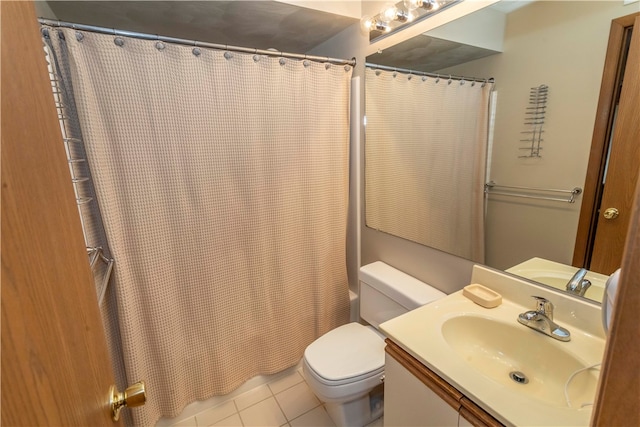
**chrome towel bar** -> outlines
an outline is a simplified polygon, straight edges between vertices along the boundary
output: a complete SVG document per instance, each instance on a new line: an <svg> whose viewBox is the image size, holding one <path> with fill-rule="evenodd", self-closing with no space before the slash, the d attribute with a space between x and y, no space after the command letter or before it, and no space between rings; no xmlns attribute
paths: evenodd
<svg viewBox="0 0 640 427"><path fill-rule="evenodd" d="M494 181L490 181L484 185L486 186L484 192L487 194L493 194L525 198L574 203L577 196L582 193L582 189L579 187L575 187L571 190L535 188L533 187L515 186L497 185ZM566 197L555 197L542 194L533 194L536 193L563 193L569 195ZM523 190L523 192L513 191L511 190ZM508 191L500 191L500 189L505 189Z"/></svg>

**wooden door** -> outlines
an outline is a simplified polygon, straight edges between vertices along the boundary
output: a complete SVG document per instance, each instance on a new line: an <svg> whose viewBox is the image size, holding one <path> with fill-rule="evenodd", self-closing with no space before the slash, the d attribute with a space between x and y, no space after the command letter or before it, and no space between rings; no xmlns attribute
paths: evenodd
<svg viewBox="0 0 640 427"><path fill-rule="evenodd" d="M2 284L1 425L111 425L108 398L109 388L114 381L77 209L46 68L43 47L32 2L4 1L0 3L1 27L1 111L2 259L1 276Z"/></svg>
<svg viewBox="0 0 640 427"><path fill-rule="evenodd" d="M640 111L640 74L636 56L640 50L640 44L636 33L628 45L628 32L634 28L639 29L639 13L613 20L603 77L593 141L577 238L573 264L582 267L605 274L611 274L621 266L624 245L628 230L634 193L640 170ZM615 98L621 80L620 97L616 108ZM624 51L628 51L625 68L623 63ZM609 148L609 164L605 164ZM608 218L612 212L615 218Z"/></svg>
<svg viewBox="0 0 640 427"><path fill-rule="evenodd" d="M621 266L623 250L631 215L636 184L640 169L640 38L635 30L629 50L615 125L611 142L611 151L601 204L596 227L596 233L590 269L609 275ZM640 17L636 17L634 27L640 31ZM615 218L608 218L610 212Z"/></svg>

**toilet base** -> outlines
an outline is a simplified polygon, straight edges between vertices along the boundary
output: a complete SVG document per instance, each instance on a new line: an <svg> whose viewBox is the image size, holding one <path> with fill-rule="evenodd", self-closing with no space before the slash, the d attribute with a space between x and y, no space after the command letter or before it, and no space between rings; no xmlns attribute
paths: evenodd
<svg viewBox="0 0 640 427"><path fill-rule="evenodd" d="M362 427L382 416L383 410L383 384L375 388L368 394L360 398L345 403L329 402L325 402L325 409L337 427Z"/></svg>

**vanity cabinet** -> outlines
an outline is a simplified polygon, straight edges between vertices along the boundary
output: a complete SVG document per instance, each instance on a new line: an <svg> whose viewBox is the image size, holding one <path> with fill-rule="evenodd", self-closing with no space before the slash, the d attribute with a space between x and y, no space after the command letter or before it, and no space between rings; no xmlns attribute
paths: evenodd
<svg viewBox="0 0 640 427"><path fill-rule="evenodd" d="M458 410L421 382L417 377L394 358L386 353L385 360L385 383L384 422L385 426L410 426L421 427L458 426Z"/></svg>
<svg viewBox="0 0 640 427"><path fill-rule="evenodd" d="M504 426L489 414L466 397L460 392L392 341L387 338L385 352L385 383L384 424L391 427L402 426L420 426L455 427L459 426L492 427Z"/></svg>

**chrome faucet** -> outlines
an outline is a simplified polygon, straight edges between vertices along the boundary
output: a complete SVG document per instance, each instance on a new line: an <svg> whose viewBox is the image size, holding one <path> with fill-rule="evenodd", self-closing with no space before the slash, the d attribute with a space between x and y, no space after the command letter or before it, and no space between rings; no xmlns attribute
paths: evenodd
<svg viewBox="0 0 640 427"><path fill-rule="evenodd" d="M587 289L591 286L591 282L587 279L584 278L588 272L585 268L580 268L569 281L566 286L566 290L571 293L581 296L585 296L584 295Z"/></svg>
<svg viewBox="0 0 640 427"><path fill-rule="evenodd" d="M536 300L536 309L519 314L518 318L518 322L535 330L543 333L554 338L565 342L570 341L570 332L553 322L553 304L543 297L533 296Z"/></svg>

